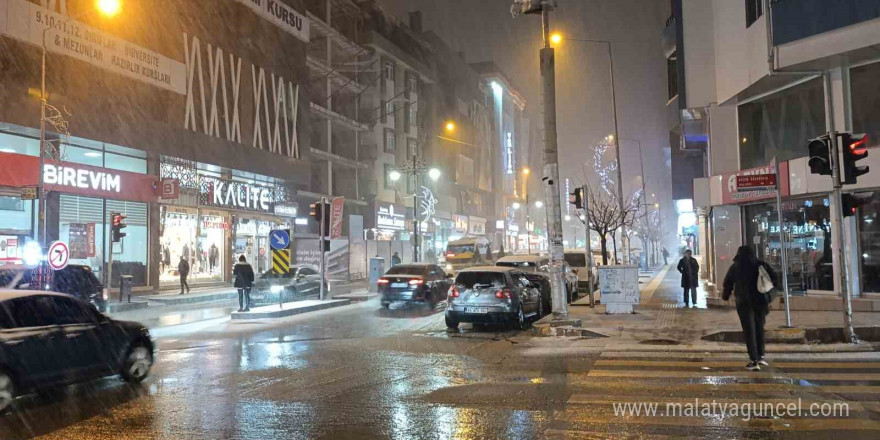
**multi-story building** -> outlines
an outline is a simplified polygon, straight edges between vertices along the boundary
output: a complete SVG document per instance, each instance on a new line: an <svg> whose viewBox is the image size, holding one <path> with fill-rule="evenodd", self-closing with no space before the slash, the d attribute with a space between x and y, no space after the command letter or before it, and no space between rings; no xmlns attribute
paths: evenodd
<svg viewBox="0 0 880 440"><path fill-rule="evenodd" d="M832 130L868 133L871 154L880 130L873 114L880 101L876 80L880 71L880 58L874 48L880 41L880 1L832 2L817 0L794 2L758 0L730 1L673 0L671 16L664 39L671 51L670 88L676 87L683 146L688 150L693 146L705 162L692 168L709 176L693 181L693 201L698 213L699 239L709 258L709 281L721 281L739 245L754 246L760 258L781 269L780 229L785 236L788 279L792 292L813 297L841 291L841 283L848 279L847 288L857 297L880 292L880 251L877 246L880 199L878 195L843 221L844 237L838 237L834 210L839 210L830 196L831 178L809 174L807 141ZM736 175L774 173L774 163L779 163L778 185L782 194L782 228L777 219L775 191L753 192L737 191ZM880 174L874 171L858 178L858 185L844 185L844 192L863 192L880 187ZM880 154L872 154L863 163L880 169ZM849 264L839 261L837 247L842 244Z"/></svg>

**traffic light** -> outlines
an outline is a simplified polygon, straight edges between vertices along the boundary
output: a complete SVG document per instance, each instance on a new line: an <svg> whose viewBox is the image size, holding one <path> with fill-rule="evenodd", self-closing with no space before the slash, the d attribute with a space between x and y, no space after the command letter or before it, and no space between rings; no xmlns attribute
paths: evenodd
<svg viewBox="0 0 880 440"><path fill-rule="evenodd" d="M869 172L869 166L857 166L856 162L868 156L867 145L867 136L864 134L840 133L840 144L842 151L843 162L842 169L843 173L842 178L844 184L856 184L858 176L864 175Z"/></svg>
<svg viewBox="0 0 880 440"><path fill-rule="evenodd" d="M574 205L578 209L584 209L583 196L583 188L576 188L573 192L569 194L569 203Z"/></svg>
<svg viewBox="0 0 880 440"><path fill-rule="evenodd" d="M809 150L809 159L808 163L812 174L823 175L832 175L832 170L830 158L829 138L826 135L818 138L811 140L808 146Z"/></svg>
<svg viewBox="0 0 880 440"><path fill-rule="evenodd" d="M112 241L116 243L120 242L122 238L127 234L120 231L127 226L125 223L126 216L119 213L111 213L111 221Z"/></svg>
<svg viewBox="0 0 880 440"><path fill-rule="evenodd" d="M870 202L873 197L873 193L864 193L854 194L844 193L842 196L842 212L844 217L855 216L860 206Z"/></svg>
<svg viewBox="0 0 880 440"><path fill-rule="evenodd" d="M324 221L325 235L329 234L330 220L330 211L331 211L329 202L321 203L323 202L317 202L310 205L310 217L316 221L320 223L323 216Z"/></svg>

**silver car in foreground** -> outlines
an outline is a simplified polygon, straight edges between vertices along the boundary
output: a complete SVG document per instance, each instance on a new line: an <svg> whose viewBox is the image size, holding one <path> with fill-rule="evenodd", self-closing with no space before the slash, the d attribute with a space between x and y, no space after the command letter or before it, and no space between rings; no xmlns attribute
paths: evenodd
<svg viewBox="0 0 880 440"><path fill-rule="evenodd" d="M545 312L539 288L531 283L525 273L515 268L490 266L466 268L457 274L449 293L445 319L448 328L457 329L460 322L509 324L523 330L527 327L530 319L539 319Z"/></svg>

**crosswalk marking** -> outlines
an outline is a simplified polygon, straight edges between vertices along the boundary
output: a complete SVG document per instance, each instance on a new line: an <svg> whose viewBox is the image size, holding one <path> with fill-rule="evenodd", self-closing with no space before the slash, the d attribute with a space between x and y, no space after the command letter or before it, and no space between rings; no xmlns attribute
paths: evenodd
<svg viewBox="0 0 880 440"><path fill-rule="evenodd" d="M678 416L650 417L614 417L613 414L581 411L575 412L566 410L557 420L570 423L607 425L611 420L614 425L643 425L689 427L705 427L738 428L762 431L809 431L822 430L845 431L880 430L880 421L866 419L846 418L795 418L791 419L775 418L771 419L763 418L757 418L745 419L737 417L722 417L709 418Z"/></svg>
<svg viewBox="0 0 880 440"><path fill-rule="evenodd" d="M741 360L748 362L747 355L744 350L735 352L705 352L683 351L661 351L649 350L647 351L602 351L600 357L604 359L643 358L649 359L654 358L662 360L680 359ZM873 360L880 361L880 351L870 352L811 352L807 353L799 352L776 352L767 354L770 361L808 361L827 360L844 361L857 360L862 361Z"/></svg>
<svg viewBox="0 0 880 440"><path fill-rule="evenodd" d="M601 359L596 361L594 365L599 366L625 366L630 367L639 366L662 367L698 367L721 368L735 367L739 368L744 366L743 361L700 361L696 359L685 361L665 361L643 360L631 360ZM777 368L834 369L880 369L880 362L773 362L771 366Z"/></svg>

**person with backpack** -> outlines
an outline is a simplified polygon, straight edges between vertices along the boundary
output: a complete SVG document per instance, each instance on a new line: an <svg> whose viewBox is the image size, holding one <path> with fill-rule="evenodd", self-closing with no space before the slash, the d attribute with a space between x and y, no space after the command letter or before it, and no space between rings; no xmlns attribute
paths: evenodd
<svg viewBox="0 0 880 440"><path fill-rule="evenodd" d="M241 255L233 270L233 275L235 279L234 284L238 291L239 302L240 306L239 312L245 312L250 311L250 293L255 277L251 265L246 262L246 257Z"/></svg>
<svg viewBox="0 0 880 440"><path fill-rule="evenodd" d="M765 359L765 334L764 329L765 319L769 311L770 295L776 282L776 275L770 266L765 262L758 260L753 249L749 246L740 246L737 251L733 264L729 269L724 279L722 299L728 301L732 293L735 297L736 308L740 321L750 360L745 369L752 371L759 371L761 366L770 366Z"/></svg>

